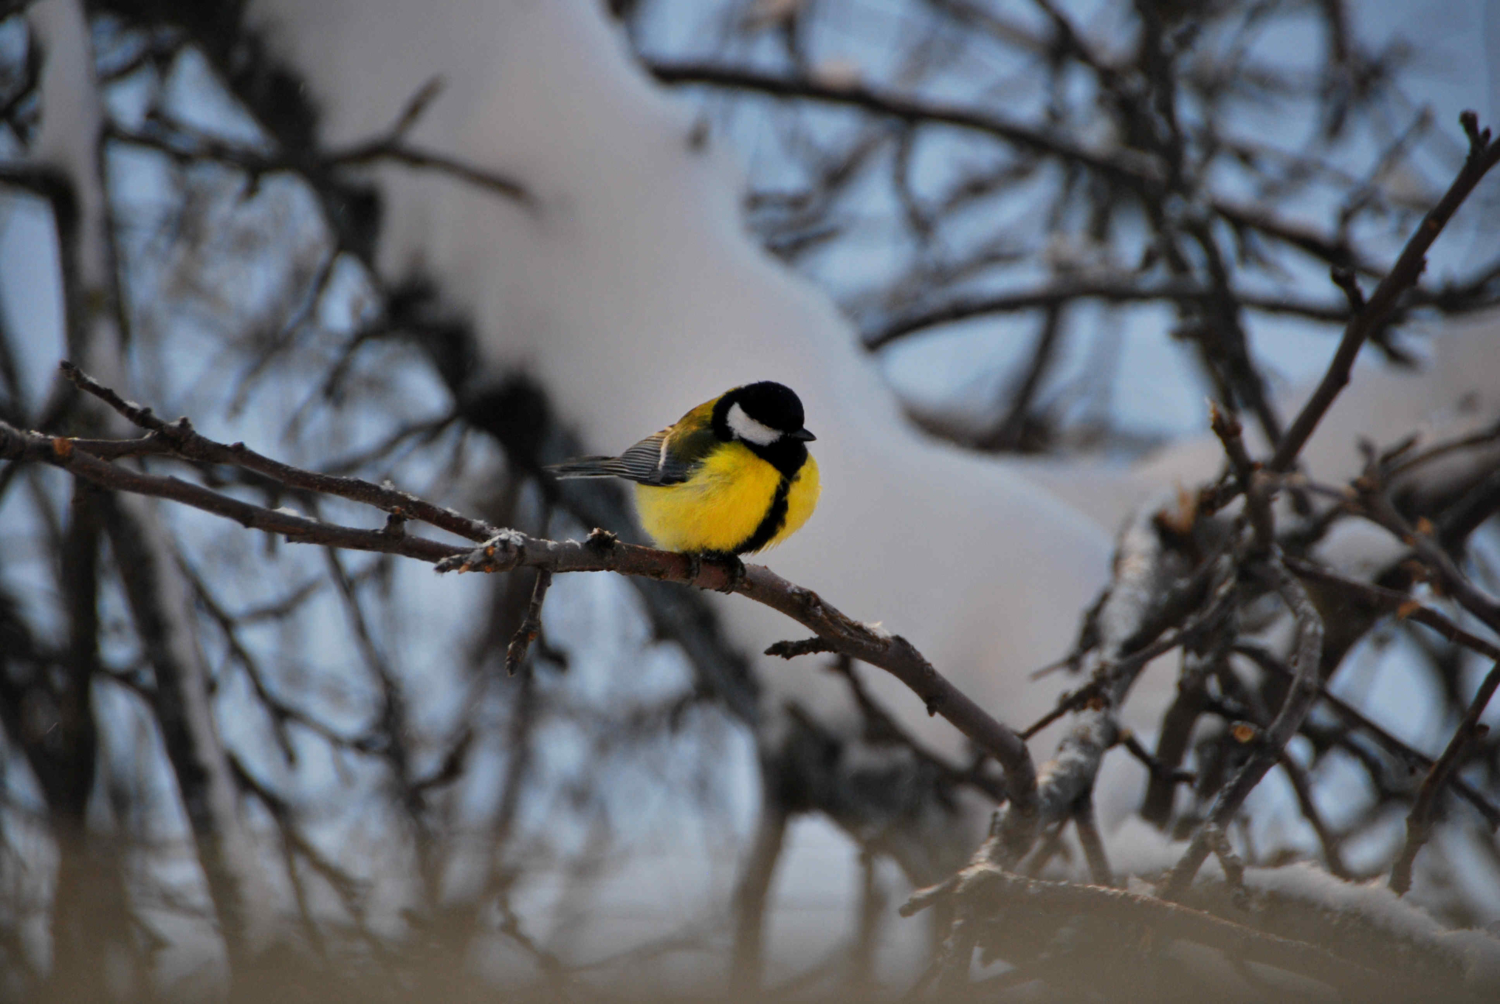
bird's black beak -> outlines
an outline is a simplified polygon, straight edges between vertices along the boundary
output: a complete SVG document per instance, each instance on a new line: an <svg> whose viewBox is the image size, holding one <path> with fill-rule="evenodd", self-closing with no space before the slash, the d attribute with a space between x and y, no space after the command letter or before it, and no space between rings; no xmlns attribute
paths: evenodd
<svg viewBox="0 0 1500 1004"><path fill-rule="evenodd" d="M789 438L807 442L813 441L817 438L814 434L805 428L802 428L794 432L788 434Z"/></svg>

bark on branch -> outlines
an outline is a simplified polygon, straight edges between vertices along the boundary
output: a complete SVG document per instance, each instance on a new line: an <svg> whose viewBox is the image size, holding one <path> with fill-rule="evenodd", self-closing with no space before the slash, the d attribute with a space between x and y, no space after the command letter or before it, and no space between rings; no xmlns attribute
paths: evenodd
<svg viewBox="0 0 1500 1004"><path fill-rule="evenodd" d="M1295 675L1281 709L1265 733L1252 737L1257 746L1233 780L1219 794L1204 824L1200 827L1167 881L1163 894L1166 899L1181 899L1212 848L1211 840L1215 831L1222 832L1232 820L1252 790L1278 761L1287 743L1297 732L1319 695L1319 669L1322 655L1323 625L1321 618L1302 585L1277 562L1270 566L1276 589L1297 622L1297 643L1293 667Z"/></svg>
<svg viewBox="0 0 1500 1004"><path fill-rule="evenodd" d="M150 474L99 458L119 449L118 441L69 439L20 430L0 421L0 459L48 463L108 489L169 499L240 522L245 527L283 535L290 542L396 554L436 563L439 570L507 571L523 566L550 573L607 571L737 593L775 609L808 628L835 651L886 670L912 689L931 714L941 715L999 763L1005 774L1010 803L1008 838L1020 849L1030 845L1036 817L1036 771L1024 741L941 675L907 639L848 617L811 591L789 582L762 566L749 565L741 578L721 563L696 561L691 556L622 543L598 530L585 542L547 540L493 527L395 489L353 478L322 475L272 460L238 443L229 446L200 436L186 419L170 423L102 386L69 363L62 364L68 377L168 446L172 455L252 470L284 486L346 498L374 506L397 518L381 529L363 529L324 522L287 511L253 504L175 477ZM418 519L482 544L479 548L466 548L404 533L403 519Z"/></svg>

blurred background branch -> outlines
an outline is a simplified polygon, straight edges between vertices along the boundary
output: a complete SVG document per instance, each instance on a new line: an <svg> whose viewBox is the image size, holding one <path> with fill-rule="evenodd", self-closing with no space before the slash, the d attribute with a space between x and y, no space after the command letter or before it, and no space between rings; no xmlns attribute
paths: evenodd
<svg viewBox="0 0 1500 1004"><path fill-rule="evenodd" d="M1448 322L1486 323L1500 296L1492 143L1475 121L1413 98L1445 53L1386 9L1328 2L626 1L601 5L652 80L680 94L691 118L681 157L728 145L745 165L740 228L835 300L914 427L962 450L1120 468L1204 427L1205 394L1248 426L1214 447L1218 476L1181 482L1136 511L1119 535L1109 585L1082 621L1060 696L1033 791L1027 747L938 749L874 687L883 645L937 709L1004 732L1029 724L935 687L923 656L877 626L838 621L838 660L785 672L828 678L851 710L843 720L779 689L699 592L642 577L433 577L394 557L449 558L507 526L541 541L636 529L623 492L544 480L542 466L586 451L545 359L497 367L485 347L543 322L525 315L498 327L475 305L466 272L502 275L516 263L440 244L460 190L538 230L566 231L582 218L536 157L477 158L434 138L484 127L456 37L395 38L392 49L433 45L431 67L336 140L286 40L237 0L50 0L0 5L0 419L6 456L0 486L0 997L60 1000L303 993L323 999L509 994L608 998L633 985L899 996L925 968L937 988L1084 994L1090 972L1147 997L1194 984L1193 941L1359 995L1399 957L1406 984L1449 999L1486 999L1494 950L1480 928L1500 918L1500 750L1494 723L1500 420L1485 401L1445 400L1443 431L1370 444L1352 477L1327 476L1307 458L1342 382L1439 358ZM847 899L811 907L785 875L801 824L826 819L851 847ZM53 377L64 357L198 425L167 423ZM1173 689L1152 730L1123 726L1149 664L1175 659ZM789 975L777 911L805 911L822 937ZM1145 777L1122 822L1100 773L1128 757ZM398 174L422 187L431 219L390 218L389 185ZM145 489L273 532L258 536L138 494ZM932 928L892 920L893 906L922 888ZM922 546L960 548L944 528L898 527ZM549 106L545 137L578 134L566 106ZM1363 533L1360 564L1340 563L1334 545ZM394 262L397 230L432 251ZM1327 374L1326 388L1305 403L1286 388ZM1014 795L985 844L975 823ZM110 473L103 487L67 476L58 465ZM458 536L441 542L407 532L419 520ZM1158 930L1159 945L1116 937L1120 928ZM367 553L288 546L286 535ZM1036 568L995 568L1028 586Z"/></svg>

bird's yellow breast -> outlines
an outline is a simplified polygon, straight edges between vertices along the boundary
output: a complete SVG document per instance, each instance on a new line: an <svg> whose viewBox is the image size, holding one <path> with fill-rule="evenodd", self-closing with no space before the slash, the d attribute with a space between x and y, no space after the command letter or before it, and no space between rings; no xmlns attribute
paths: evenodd
<svg viewBox="0 0 1500 1004"><path fill-rule="evenodd" d="M784 525L767 546L775 546L799 529L804 525L814 511L821 492L821 486L817 464L810 453L806 461L793 480L788 495L788 509Z"/></svg>
<svg viewBox="0 0 1500 1004"><path fill-rule="evenodd" d="M772 508L783 478L779 471L741 443L732 441L711 452L687 482L669 486L634 485L637 508L643 527L659 547L679 552L717 551L734 553L745 550ZM784 520L769 539L754 550L778 544L805 523L816 506L820 488L817 464L810 455L788 485Z"/></svg>

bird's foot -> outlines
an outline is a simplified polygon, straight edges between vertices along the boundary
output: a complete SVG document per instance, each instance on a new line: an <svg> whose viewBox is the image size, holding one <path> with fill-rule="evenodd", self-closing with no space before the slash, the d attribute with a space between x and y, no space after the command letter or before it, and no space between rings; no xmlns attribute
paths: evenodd
<svg viewBox="0 0 1500 1004"><path fill-rule="evenodd" d="M725 552L706 552L706 556L724 568L727 578L727 583L716 591L727 594L736 592L744 582L746 575L746 569L742 560L736 554Z"/></svg>

